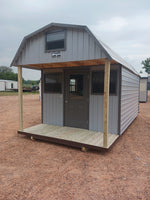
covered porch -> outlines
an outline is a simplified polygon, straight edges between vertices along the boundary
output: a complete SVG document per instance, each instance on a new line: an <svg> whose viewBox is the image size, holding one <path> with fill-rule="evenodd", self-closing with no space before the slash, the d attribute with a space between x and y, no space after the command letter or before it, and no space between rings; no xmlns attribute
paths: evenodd
<svg viewBox="0 0 150 200"><path fill-rule="evenodd" d="M99 150L103 148L108 149L110 148L112 144L116 141L119 136L119 135L112 134L108 133L107 147L104 147L103 144L103 133L84 129L61 126L50 125L46 124L40 124L27 128L23 129L22 131L18 131L19 134L22 134L30 137L34 139L39 139L39 140L51 142L79 148L86 148Z"/></svg>
<svg viewBox="0 0 150 200"><path fill-rule="evenodd" d="M99 148L109 149L111 145L115 142L119 135L112 134L108 132L109 120L109 93L110 71L110 64L114 64L115 62L114 60L102 59L96 59L98 60L87 61L65 62L60 64L60 63L38 64L22 66L18 66L18 82L19 88L18 86L19 92L19 111L20 115L19 124L19 129L18 133L34 137L34 138L66 145L77 147L85 147L93 149L101 149ZM70 70L73 66L77 66L83 68L87 66L100 65L104 64L104 69L105 73L104 78L104 93L103 116L103 133L94 131L86 130L88 129L72 128L64 126L59 126L44 124L40 124L29 128L23 129L23 109L22 86L22 67L25 67L35 69L39 69L44 70L42 69L59 68L70 68Z"/></svg>

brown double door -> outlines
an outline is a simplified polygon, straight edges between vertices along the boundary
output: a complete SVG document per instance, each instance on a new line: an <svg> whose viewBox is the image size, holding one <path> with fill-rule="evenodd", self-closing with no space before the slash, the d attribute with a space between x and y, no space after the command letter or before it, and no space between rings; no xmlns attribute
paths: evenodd
<svg viewBox="0 0 150 200"><path fill-rule="evenodd" d="M64 90L64 125L66 126L80 128L88 129L89 127L89 71L73 70L69 70L71 71L66 70L65 72L64 81L65 79Z"/></svg>

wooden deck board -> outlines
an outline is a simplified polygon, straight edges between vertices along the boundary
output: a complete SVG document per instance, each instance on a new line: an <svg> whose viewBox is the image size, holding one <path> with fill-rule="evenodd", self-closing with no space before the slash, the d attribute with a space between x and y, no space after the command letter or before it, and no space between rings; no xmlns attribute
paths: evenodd
<svg viewBox="0 0 150 200"><path fill-rule="evenodd" d="M42 138L42 140L54 141L54 139L56 139L56 143L58 143L66 144L66 142L68 142L68 145L73 146L71 145L72 143L74 147L75 146L77 145L77 147L86 145L90 147L91 148L104 148L103 145L103 133L99 132L92 131L84 129L75 128L69 127L65 127L52 125L44 124L39 124L28 128L26 128L22 131L18 131L18 133L26 135L30 135L33 136L38 139ZM108 149L115 141L119 136L114 134L108 134L108 145L106 149ZM64 142L65 141L66 141L65 143Z"/></svg>

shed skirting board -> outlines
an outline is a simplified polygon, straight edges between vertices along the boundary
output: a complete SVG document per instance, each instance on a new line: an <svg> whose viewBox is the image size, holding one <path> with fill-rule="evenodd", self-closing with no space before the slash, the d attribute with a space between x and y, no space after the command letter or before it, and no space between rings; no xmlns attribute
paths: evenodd
<svg viewBox="0 0 150 200"><path fill-rule="evenodd" d="M128 70L126 68L122 67L122 74L121 91L121 128L120 133L121 135L132 122L137 116L138 115L139 97L139 77L136 75L132 73Z"/></svg>

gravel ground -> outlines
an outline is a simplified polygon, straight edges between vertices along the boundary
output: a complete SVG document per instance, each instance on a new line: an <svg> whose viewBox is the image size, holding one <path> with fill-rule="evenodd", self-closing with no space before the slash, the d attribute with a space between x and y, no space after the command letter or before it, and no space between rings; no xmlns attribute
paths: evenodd
<svg viewBox="0 0 150 200"><path fill-rule="evenodd" d="M82 152L78 149L71 148L64 146L38 141L32 141L25 136L17 135L18 125L18 96L0 96L0 200L80 200L131 200L135 199L150 200L150 93L149 95L149 102L147 103L140 104L140 112L138 116L135 120L122 136L118 140L108 153L104 151L99 152L95 151ZM40 123L40 103L38 95L26 95L24 98L24 127L28 127Z"/></svg>

